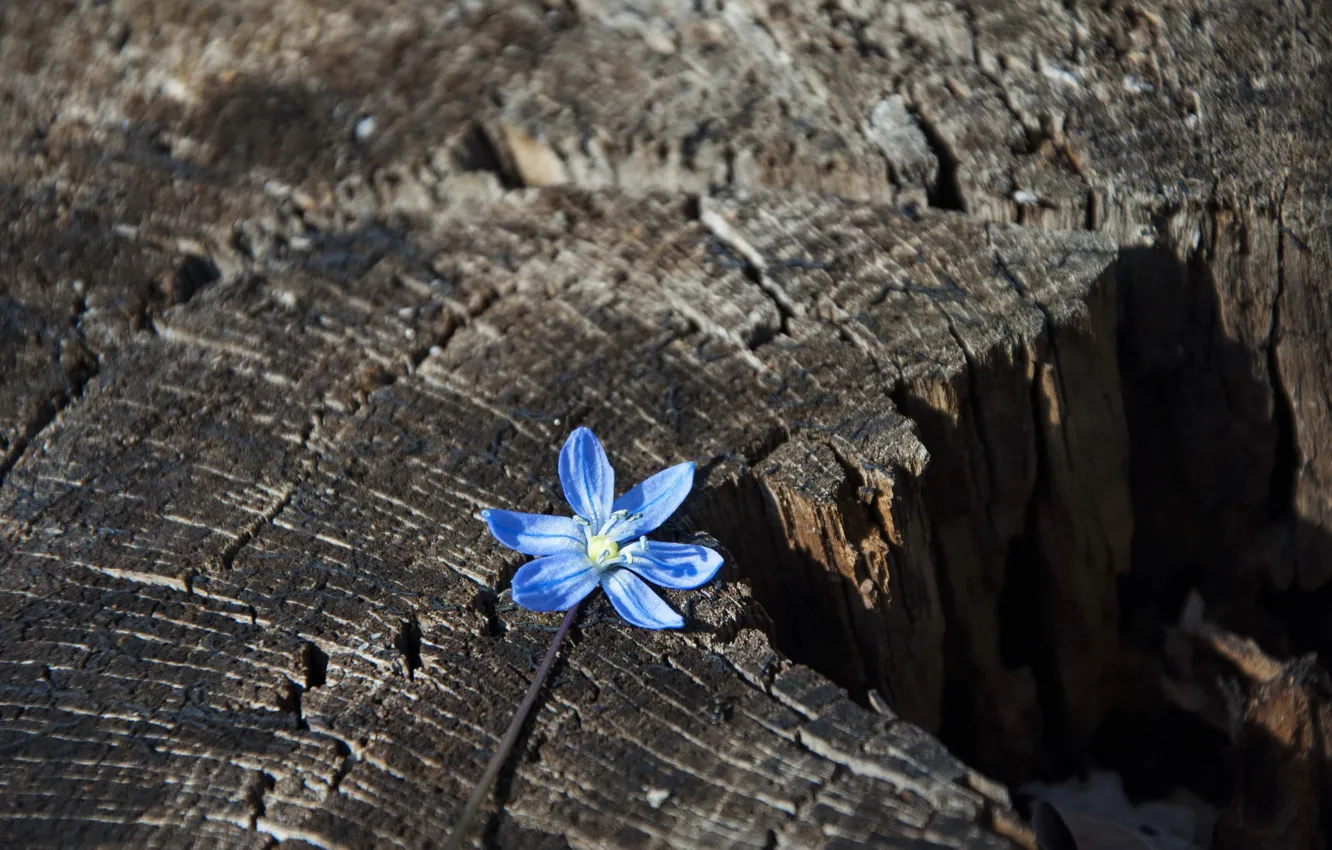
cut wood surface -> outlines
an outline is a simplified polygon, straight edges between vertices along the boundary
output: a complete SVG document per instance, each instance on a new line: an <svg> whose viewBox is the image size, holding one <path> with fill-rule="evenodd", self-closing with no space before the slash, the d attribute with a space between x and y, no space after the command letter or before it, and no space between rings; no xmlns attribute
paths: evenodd
<svg viewBox="0 0 1332 850"><path fill-rule="evenodd" d="M663 536L712 538L728 559L718 583L669 598L689 619L681 634L633 630L599 597L585 612L474 840L497 847L837 846L1006 847L1029 841L1002 785L1077 762L1120 694L1122 590L1152 600L1187 577L1209 593L1318 588L1332 575L1328 323L1328 21L1322 8L1273 3L1174 4L691 2L152 2L0 5L0 594L0 838L30 847L420 847L441 845L522 694L559 618L516 609L505 590L522 558L491 541L477 515L486 506L558 513L555 454L570 429L587 424L603 439L623 485L682 459L699 464L695 491Z"/></svg>

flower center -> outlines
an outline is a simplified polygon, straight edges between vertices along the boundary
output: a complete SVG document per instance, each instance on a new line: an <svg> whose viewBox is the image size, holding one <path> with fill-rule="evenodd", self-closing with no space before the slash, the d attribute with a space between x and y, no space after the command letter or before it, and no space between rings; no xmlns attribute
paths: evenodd
<svg viewBox="0 0 1332 850"><path fill-rule="evenodd" d="M587 544L587 553L590 560L599 565L617 557L619 553L619 546L611 537L598 535L589 538Z"/></svg>

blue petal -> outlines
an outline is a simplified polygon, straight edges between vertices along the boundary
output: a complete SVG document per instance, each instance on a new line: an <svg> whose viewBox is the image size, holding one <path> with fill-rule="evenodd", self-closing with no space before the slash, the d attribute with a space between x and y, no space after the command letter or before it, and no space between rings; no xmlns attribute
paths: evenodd
<svg viewBox="0 0 1332 850"><path fill-rule="evenodd" d="M598 585L598 574L584 553L566 553L535 559L518 570L512 581L512 598L515 603L525 608L538 611L562 611L572 607L589 594Z"/></svg>
<svg viewBox="0 0 1332 850"><path fill-rule="evenodd" d="M491 509L480 512L482 519L486 522L492 535L503 545L529 555L551 555L559 553L585 550L586 542L582 528L570 518Z"/></svg>
<svg viewBox="0 0 1332 850"><path fill-rule="evenodd" d="M562 487L566 499L577 515L589 521L595 532L609 515L614 493L614 474L602 445L587 427L579 427L570 434L560 453L558 467Z"/></svg>
<svg viewBox="0 0 1332 850"><path fill-rule="evenodd" d="M631 515L641 515L639 519L622 521L614 527L610 535L617 542L647 534L662 524L681 504L692 488L694 469L693 462L686 462L669 468L646 479L615 501L612 507L613 511L625 510Z"/></svg>
<svg viewBox="0 0 1332 850"><path fill-rule="evenodd" d="M628 568L657 585L679 589L692 589L700 586L710 580L722 565L724 559L715 551L703 546L652 541L647 541L644 550L635 545L632 550L632 562Z"/></svg>
<svg viewBox="0 0 1332 850"><path fill-rule="evenodd" d="M616 611L627 621L636 626L652 629L681 628L684 623L684 618L665 604L638 576L626 569L617 569L601 578L602 585Z"/></svg>

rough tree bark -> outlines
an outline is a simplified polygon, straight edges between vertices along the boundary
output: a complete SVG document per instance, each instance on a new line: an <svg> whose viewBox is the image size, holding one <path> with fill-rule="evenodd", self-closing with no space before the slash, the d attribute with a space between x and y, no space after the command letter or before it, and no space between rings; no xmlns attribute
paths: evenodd
<svg viewBox="0 0 1332 850"><path fill-rule="evenodd" d="M729 556L721 583L673 599L691 618L683 635L633 631L597 601L583 617L478 840L497 846L1006 846L1028 840L1000 784L1077 762L1107 712L1135 697L1116 674L1142 660L1121 645L1120 587L1136 599L1131 637L1189 581L1209 595L1323 586L1329 574L1328 264L1326 11L1272 2L1209 4L682 2L165 2L121 1L0 6L0 583L9 615L0 626L0 834L19 846L425 847L442 841L519 698L556 620L514 608L503 591L520 561L484 535L480 507L555 510L554 452L572 426L593 426L626 481L683 458L699 462L699 486L667 534L710 533Z"/></svg>

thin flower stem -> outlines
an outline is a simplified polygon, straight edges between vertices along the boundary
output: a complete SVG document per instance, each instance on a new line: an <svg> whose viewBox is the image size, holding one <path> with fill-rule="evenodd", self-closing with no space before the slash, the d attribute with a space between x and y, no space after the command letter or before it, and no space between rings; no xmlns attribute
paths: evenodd
<svg viewBox="0 0 1332 850"><path fill-rule="evenodd" d="M446 850L459 850L471 823L488 796L490 789L508 758L557 656L558 650L574 622L580 604L575 604L566 614L523 700L519 706L498 748L492 756L483 775L474 788L459 818L446 846Z"/></svg>

